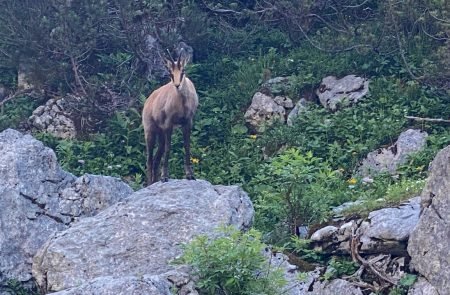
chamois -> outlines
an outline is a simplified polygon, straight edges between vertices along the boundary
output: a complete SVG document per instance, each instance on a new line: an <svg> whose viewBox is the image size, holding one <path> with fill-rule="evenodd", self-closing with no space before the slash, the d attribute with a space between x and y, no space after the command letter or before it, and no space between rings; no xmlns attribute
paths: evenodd
<svg viewBox="0 0 450 295"><path fill-rule="evenodd" d="M166 59L166 65L170 73L171 81L163 86L152 92L145 102L142 114L142 119L145 135L147 158L147 184L151 184L158 181L158 172L161 159L164 153L163 166L161 176L161 181L167 182L169 178L168 163L170 151L172 131L176 127L181 127L183 135L185 153L184 160L184 170L187 179L195 180L190 162L190 138L193 120L198 104L198 95L192 82L186 77L184 69L187 62L187 59L182 50L176 62L169 53L170 59ZM153 155L153 150L158 141L158 148L155 155Z"/></svg>

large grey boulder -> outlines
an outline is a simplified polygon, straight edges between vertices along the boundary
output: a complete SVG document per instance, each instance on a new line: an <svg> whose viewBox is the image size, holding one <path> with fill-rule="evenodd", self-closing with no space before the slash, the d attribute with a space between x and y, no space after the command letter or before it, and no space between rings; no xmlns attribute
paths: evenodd
<svg viewBox="0 0 450 295"><path fill-rule="evenodd" d="M65 229L75 220L82 216L95 214L101 209L131 194L133 190L120 180L110 177L87 175L78 178L62 170L58 164L54 152L29 135L24 135L12 129L8 129L0 133L0 284L9 278L25 282L31 280L31 268L32 258L49 237L56 232Z"/></svg>
<svg viewBox="0 0 450 295"><path fill-rule="evenodd" d="M408 157L414 153L421 151L426 145L426 139L428 135L426 132L414 129L408 129L400 134L396 143L391 146L374 151L369 153L362 163L358 170L358 174L363 177L372 176L383 173L395 174L399 166L407 161Z"/></svg>
<svg viewBox="0 0 450 295"><path fill-rule="evenodd" d="M352 220L344 223L339 226L328 226L318 230L312 234L311 239L315 244L316 248L329 253L341 253L350 254L350 242L352 238L352 232L358 235L361 245L358 252L365 254L378 254L380 253L406 256L406 242L419 220L420 208L420 198L416 197L395 208L385 208L371 212L367 219Z"/></svg>
<svg viewBox="0 0 450 295"><path fill-rule="evenodd" d="M420 217L418 224L411 234L408 245L408 251L412 259L411 264L413 268L425 277L437 290L441 294L448 294L450 283L450 180L450 145L438 153L430 166L429 177L425 188L422 193L422 206L423 211Z"/></svg>
<svg viewBox="0 0 450 295"><path fill-rule="evenodd" d="M321 83L316 92L321 103L324 107L333 111L337 110L340 106L344 106L356 103L369 92L369 82L367 79L353 75L348 75L339 80L335 76L330 76L323 78Z"/></svg>
<svg viewBox="0 0 450 295"><path fill-rule="evenodd" d="M214 186L205 181L172 180L166 183L156 183L135 193L123 201L109 207L95 216L82 219L71 227L48 240L33 259L33 274L39 286L46 291L58 291L77 286L98 277L111 276L115 277L153 275L161 274L176 268L170 262L182 253L181 245L200 234L214 234L216 228L222 225L233 225L241 229L247 229L251 226L253 215L253 207L246 193L236 186Z"/></svg>
<svg viewBox="0 0 450 295"><path fill-rule="evenodd" d="M173 271L160 275L125 276L123 277L113 277L109 276L96 278L79 286L60 291L52 294L57 295L111 295L122 294L145 295L173 295L173 290L177 290L177 295L198 295L198 293L195 289L194 284L191 280L190 276L184 273Z"/></svg>

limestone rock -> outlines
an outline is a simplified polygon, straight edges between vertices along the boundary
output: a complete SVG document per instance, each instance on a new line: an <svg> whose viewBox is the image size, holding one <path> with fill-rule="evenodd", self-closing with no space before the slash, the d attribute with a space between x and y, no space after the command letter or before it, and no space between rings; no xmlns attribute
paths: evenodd
<svg viewBox="0 0 450 295"><path fill-rule="evenodd" d="M401 133L396 143L388 148L379 149L368 154L365 160L363 160L361 165L358 170L358 174L363 177L372 176L381 173L386 173L395 174L398 166L406 162L408 157L412 154L420 151L425 147L428 134L419 130L409 129Z"/></svg>
<svg viewBox="0 0 450 295"><path fill-rule="evenodd" d="M313 241L323 241L332 238L338 230L338 228L334 226L327 226L318 230L312 234L311 239Z"/></svg>
<svg viewBox="0 0 450 295"><path fill-rule="evenodd" d="M318 230L311 236L311 240L315 242L316 248L329 253L350 253L350 241L352 237L352 231L356 232L360 238L361 245L359 251L363 254L372 254L387 253L395 255L406 255L406 243L412 231L417 224L419 219L420 207L420 199L416 197L395 208L385 208L371 212L366 220L352 220L338 226L328 226Z"/></svg>
<svg viewBox="0 0 450 295"><path fill-rule="evenodd" d="M422 277L420 277L408 291L408 295L439 295L439 294L436 290L427 280Z"/></svg>
<svg viewBox="0 0 450 295"><path fill-rule="evenodd" d="M329 76L323 79L318 90L316 92L322 105L326 108L333 111L337 110L340 106L344 106L356 103L369 92L369 82L367 79L353 75L348 75L339 80L333 76Z"/></svg>
<svg viewBox="0 0 450 295"><path fill-rule="evenodd" d="M299 280L298 274L297 270L295 266L289 263L287 256L281 253L277 252L272 252L271 249L266 249L265 254L270 263L271 269L277 270L281 270L287 283L284 287L282 294L295 295L305 295L310 294L308 291L316 280L320 278L321 272L321 268L317 267L314 271L305 272L306 276L303 280Z"/></svg>
<svg viewBox="0 0 450 295"><path fill-rule="evenodd" d="M289 113L287 119L287 124L288 126L292 126L297 117L303 112L304 112L311 103L305 99L303 98L296 103L294 107Z"/></svg>
<svg viewBox="0 0 450 295"><path fill-rule="evenodd" d="M0 284L9 278L24 282L31 280L31 268L32 258L40 247L45 243L48 238L56 232L65 229L73 220L84 215L93 215L100 209L129 195L132 191L130 187L119 180L114 178L88 175L78 178L62 170L58 164L54 152L29 135L24 135L12 129L8 129L0 133ZM76 208L82 203L82 208Z"/></svg>
<svg viewBox="0 0 450 295"><path fill-rule="evenodd" d="M40 287L48 291L58 291L77 286L84 282L100 277L110 276L119 277L146 275L157 275L175 269L169 262L181 254L181 245L199 234L214 234L214 229L221 225L233 225L241 229L247 229L251 226L253 215L253 207L246 193L236 186L214 186L205 181L172 180L166 183L156 183L135 193L123 201L109 207L95 216L82 219L66 230L49 239L33 259L33 274Z"/></svg>
<svg viewBox="0 0 450 295"><path fill-rule="evenodd" d="M416 197L411 199L406 203L398 207L392 208L385 208L371 212L368 217L372 226L365 232L367 236L378 239L404 241L406 241L419 220L420 206L420 198Z"/></svg>
<svg viewBox="0 0 450 295"><path fill-rule="evenodd" d="M352 295L363 295L362 291L349 282L341 279L336 279L329 282L327 281L322 282L318 281L313 285L313 291L307 294L316 295L335 295L339 294Z"/></svg>
<svg viewBox="0 0 450 295"><path fill-rule="evenodd" d="M63 98L58 100L52 99L48 100L45 105L40 106L34 110L28 121L31 128L38 131L42 131L50 133L56 137L65 139L70 138L74 138L76 135L76 130L74 121L71 118L71 112L65 110L66 102L67 98Z"/></svg>
<svg viewBox="0 0 450 295"><path fill-rule="evenodd" d="M412 259L411 262L413 268L421 274L435 287L439 294L448 294L450 283L450 196L450 145L438 153L430 166L429 176L426 186L421 194L423 211L416 227L411 234L408 245L408 251Z"/></svg>
<svg viewBox="0 0 450 295"><path fill-rule="evenodd" d="M273 98L260 92L254 94L251 105L246 112L244 116L247 122L255 128L259 132L265 131L265 125L270 125L276 120L284 122L285 118L286 111L284 107L276 103Z"/></svg>
<svg viewBox="0 0 450 295"><path fill-rule="evenodd" d="M79 286L71 288L51 294L60 295L104 295L123 294L146 295L172 295L171 289L175 287L178 291L177 294L182 295L199 295L188 275L183 273L173 271L162 275L151 275L115 277L110 276L97 278L90 281Z"/></svg>

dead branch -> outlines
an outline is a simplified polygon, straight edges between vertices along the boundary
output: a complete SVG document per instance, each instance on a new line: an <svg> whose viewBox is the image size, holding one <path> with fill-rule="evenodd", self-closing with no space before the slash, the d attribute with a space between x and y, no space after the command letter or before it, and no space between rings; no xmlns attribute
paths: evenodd
<svg viewBox="0 0 450 295"><path fill-rule="evenodd" d="M72 64L72 71L73 69L76 84L79 86L84 96L87 96L87 93L83 85L79 75L78 68L78 64L73 56L70 56L71 66Z"/></svg>
<svg viewBox="0 0 450 295"><path fill-rule="evenodd" d="M432 122L439 123L450 123L450 120L448 120L440 118L428 118L420 117L410 116L406 116L404 117L411 120L420 121Z"/></svg>
<svg viewBox="0 0 450 295"><path fill-rule="evenodd" d="M0 107L3 107L5 103L18 97L22 95L31 93L34 89L32 88L27 88L29 89L24 89L16 91L15 93L11 94L4 99L0 102Z"/></svg>
<svg viewBox="0 0 450 295"><path fill-rule="evenodd" d="M360 263L367 269L368 269L374 274L381 279L395 286L397 285L397 281L386 274L383 273L379 270L378 270L374 264L375 262L380 260L380 259L372 260L369 261L360 256L358 249L359 243L360 245L359 238L356 228L352 228L352 238L350 244L350 248L353 261Z"/></svg>

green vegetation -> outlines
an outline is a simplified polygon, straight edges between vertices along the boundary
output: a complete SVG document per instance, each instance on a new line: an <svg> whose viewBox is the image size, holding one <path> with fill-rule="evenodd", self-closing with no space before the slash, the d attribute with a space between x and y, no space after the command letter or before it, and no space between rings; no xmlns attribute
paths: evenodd
<svg viewBox="0 0 450 295"><path fill-rule="evenodd" d="M137 189L143 186L145 178L145 148L140 114L145 98L167 79L159 64L152 59L148 45L153 37L161 48L174 48L181 39L194 48L194 58L187 71L199 94L200 104L192 134L192 161L196 177L218 184L240 184L248 192L256 208L255 227L262 232L264 241L283 246L287 244L305 259L320 260L320 255L309 249L306 242L291 240L298 226L313 226L329 219L331 208L347 201L364 200L363 205L353 206L345 214L365 215L371 210L388 205L394 206L419 193L423 187L428 165L438 150L450 144L450 128L448 124L410 121L404 115L450 119L450 71L450 44L448 28L450 9L448 1L433 0L385 1L289 1L285 0L251 1L180 1L119 1L20 1L0 0L0 82L13 94L17 89L16 71L24 64L28 66L33 83L43 93L38 100L25 93L0 105L0 129L21 127L33 110L48 99L73 94L81 98L74 111L82 123L76 140L60 140L46 134L34 134L43 142L54 149L62 166L74 174L92 173L119 176ZM302 97L312 97L321 80L328 75L341 76L355 74L370 78L370 93L358 104L332 113L315 102L290 126L277 123L258 135L245 123L244 115L253 95L269 77L291 76L293 83L287 94L296 102ZM367 184L354 176L360 162L371 151L393 143L406 128L415 128L428 132L427 149L414 155L400 168L398 177L380 175ZM231 233L231 241L200 238L190 247L208 246L218 242L217 256L226 248L219 243L231 242L238 247L232 255L238 256L244 245L257 250L260 236L252 231L249 237ZM210 292L216 288L237 288L243 293L246 287L235 281L215 281L214 271L224 271L225 264L222 260L219 268L202 274L204 288ZM171 178L183 178L181 133L177 130L174 135L170 164ZM209 263L218 257L194 257L192 252L185 257L192 263ZM339 274L349 266L336 260L333 265ZM250 258L259 262L257 255L253 253ZM246 281L255 274L246 272Z"/></svg>
<svg viewBox="0 0 450 295"><path fill-rule="evenodd" d="M192 265L194 272L199 278L197 286L203 290L203 294L237 294L248 295L252 294L271 295L282 294L282 288L285 284L283 273L279 267L270 261L270 252L266 258L262 252L268 247L261 242L261 234L257 231L251 228L247 233L243 233L233 227L221 228L218 233L220 236L213 239L205 235L197 237L185 247L183 255L178 262Z"/></svg>

